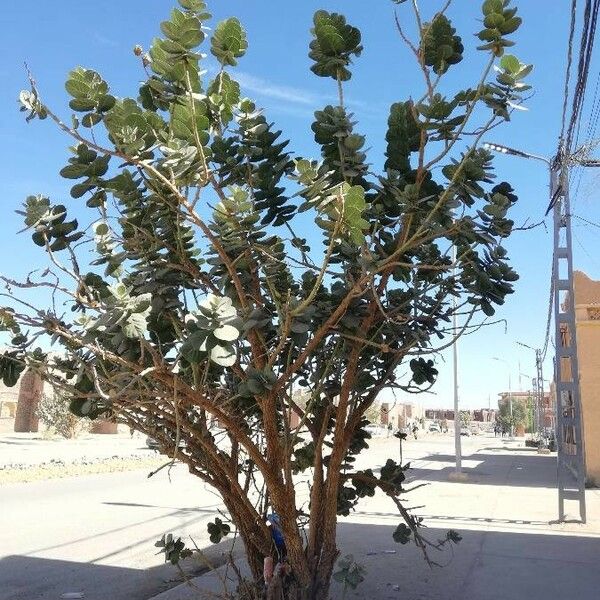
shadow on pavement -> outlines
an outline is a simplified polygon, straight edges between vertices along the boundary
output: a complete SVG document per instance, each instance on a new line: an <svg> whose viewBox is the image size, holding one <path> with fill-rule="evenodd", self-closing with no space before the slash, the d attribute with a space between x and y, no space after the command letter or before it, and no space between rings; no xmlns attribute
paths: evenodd
<svg viewBox="0 0 600 600"><path fill-rule="evenodd" d="M356 592L347 594L347 598L367 598L377 600L405 598L429 600L595 600L600 588L600 570L596 567L600 553L600 538L556 534L546 528L531 532L468 530L459 531L463 538L459 544L441 552L430 550L431 559L445 566L430 568L415 545L400 545L393 542L392 535L396 525L345 523L338 525L338 540L342 556L349 553L367 570L366 580ZM147 600L178 583L178 574L172 565L163 565L144 570L33 557L9 556L0 561L0 600L42 600L58 598L64 592L83 592L86 600ZM185 586L166 593L164 600L203 600L212 596L198 594L198 590ZM432 542L445 537L446 529L428 528L423 532ZM335 583L332 596L336 600L343 597L341 587ZM60 581L60 590L55 586L49 591L47 581Z"/></svg>
<svg viewBox="0 0 600 600"><path fill-rule="evenodd" d="M459 544L443 552L430 550L431 559L446 566L430 568L414 545L402 546L393 542L392 536L395 526L342 523L338 527L341 556L351 552L358 563L364 564L367 570L367 583L356 597L380 600L404 598L431 600L592 600L599 598L600 582L600 571L597 567L600 554L600 538L553 534L547 525L532 532L510 531L511 526L504 527L507 531L470 529L461 531L459 524L453 523L452 528L457 529L463 538ZM426 537L434 542L445 537L447 529L427 528L422 531ZM399 592L393 590L395 585L401 586Z"/></svg>
<svg viewBox="0 0 600 600"><path fill-rule="evenodd" d="M524 525L547 526L557 522L553 521L547 521L520 519L463 516L431 514L424 514L418 511L418 516L423 518L426 524L429 520L444 521L448 521L454 523L453 527L458 527L457 523L472 523L502 525ZM357 510L352 514L375 517L398 517L398 512L389 512L367 511ZM575 523L579 523L579 521L572 521Z"/></svg>
<svg viewBox="0 0 600 600"><path fill-rule="evenodd" d="M0 600L59 600L62 594L70 592L83 593L82 600L148 600L157 594L186 582L177 568L169 563L161 563L162 555L156 556L156 566L145 569L139 569L85 562L77 562L37 557L13 555L0 559ZM211 565L217 567L226 562L223 553L229 551L231 544L220 543L207 549L206 554ZM207 564L195 559L187 559L181 563L188 578L196 577L209 570Z"/></svg>
<svg viewBox="0 0 600 600"><path fill-rule="evenodd" d="M146 570L139 570L113 566L73 562L25 556L8 556L0 560L0 600L26 600L59 599L62 594L70 592L82 592L85 600L121 600L127 598L134 600L146 600L155 594L181 582L174 568L169 565L162 565ZM170 579L176 579L170 584L165 582Z"/></svg>
<svg viewBox="0 0 600 600"><path fill-rule="evenodd" d="M179 508L159 505L138 503L105 501L101 504L112 506L136 508L153 508L166 509L174 511L174 514L187 513L198 513L215 514L215 507L220 507L220 504L215 504L207 508L191 507L183 507Z"/></svg>
<svg viewBox="0 0 600 600"><path fill-rule="evenodd" d="M469 483L489 485L509 485L523 487L542 487L553 488L557 487L556 472L556 456L524 453L501 454L489 452L485 450L463 457L465 464L462 470L469 476ZM414 462L414 466L409 470L407 481L448 481L449 474L454 471L455 455L441 454L431 454ZM477 462L477 466L468 466L469 462ZM449 463L441 466L437 463Z"/></svg>

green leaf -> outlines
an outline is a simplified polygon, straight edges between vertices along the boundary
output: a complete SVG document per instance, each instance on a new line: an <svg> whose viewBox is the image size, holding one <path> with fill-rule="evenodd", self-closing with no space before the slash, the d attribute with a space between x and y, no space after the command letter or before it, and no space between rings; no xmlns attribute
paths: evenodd
<svg viewBox="0 0 600 600"><path fill-rule="evenodd" d="M185 104L177 104L172 107L171 129L174 136L195 145L198 136L202 145L208 141L209 119L205 116L206 112L206 108L205 104L197 100L193 100L194 113L192 110L192 105L190 100L187 98Z"/></svg>
<svg viewBox="0 0 600 600"><path fill-rule="evenodd" d="M231 17L219 23L215 29L214 33L211 40L211 52L223 66L228 65L233 66L237 65L237 59L243 57L246 51L248 46L245 32L239 20L235 17Z"/></svg>
<svg viewBox="0 0 600 600"><path fill-rule="evenodd" d="M161 30L168 39L180 45L182 50L190 50L200 44L204 39L204 34L201 27L201 23L196 15L188 13L184 13L177 9L173 9L170 21L161 22Z"/></svg>
<svg viewBox="0 0 600 600"><path fill-rule="evenodd" d="M369 223L362 218L362 214L366 208L365 195L364 189L360 186L356 185L351 187L345 187L344 196L344 218L352 241L357 245L361 245L365 240L364 233L369 227Z"/></svg>
<svg viewBox="0 0 600 600"><path fill-rule="evenodd" d="M502 57L500 62L500 66L506 71L512 74L518 73L521 67L521 63L516 56L507 54Z"/></svg>
<svg viewBox="0 0 600 600"><path fill-rule="evenodd" d="M234 347L230 345L216 345L210 352L210 360L216 364L223 367L231 367L236 363L237 359L236 353Z"/></svg>
<svg viewBox="0 0 600 600"><path fill-rule="evenodd" d="M344 16L337 13L330 13L324 10L319 10L314 15L313 21L314 26L311 30L313 38L310 44L309 56L314 62L310 69L317 75L345 81L351 79L351 73L348 68L352 63L352 56L360 56L363 49L361 42L361 33L357 28L347 24Z"/></svg>
<svg viewBox="0 0 600 600"><path fill-rule="evenodd" d="M190 11L197 12L206 11L206 3L202 0L178 0L179 4L185 9Z"/></svg>
<svg viewBox="0 0 600 600"><path fill-rule="evenodd" d="M88 167L87 165L77 164L71 164L61 169L60 174L63 178L72 179L77 179L82 177L86 175Z"/></svg>
<svg viewBox="0 0 600 600"><path fill-rule="evenodd" d="M122 330L125 337L134 339L137 338L143 338L147 331L147 322L145 314L133 313L127 319L123 325Z"/></svg>
<svg viewBox="0 0 600 600"><path fill-rule="evenodd" d="M24 222L27 227L31 227L36 225L49 215L50 207L50 201L47 197L40 195L32 196L27 197L24 204L24 213L25 217Z"/></svg>
<svg viewBox="0 0 600 600"><path fill-rule="evenodd" d="M230 325L223 325L213 330L213 335L220 340L227 341L233 341L239 338L240 332L234 327Z"/></svg>
<svg viewBox="0 0 600 600"><path fill-rule="evenodd" d="M419 124L415 118L413 111L413 103L410 101L402 103L395 103L391 105L388 121L388 130L386 134L387 147L386 152L387 159L384 166L386 170L391 169L397 171L402 174L409 172L411 168L409 158L411 153L419 150L421 138L421 130Z"/></svg>
<svg viewBox="0 0 600 600"><path fill-rule="evenodd" d="M400 523L397 527L393 534L393 538L395 542L403 545L407 544L410 540L412 533L410 528L404 523Z"/></svg>
<svg viewBox="0 0 600 600"><path fill-rule="evenodd" d="M109 230L109 229L106 223L102 222L99 223L94 226L94 230L95 234L100 236L108 234Z"/></svg>
<svg viewBox="0 0 600 600"><path fill-rule="evenodd" d="M490 29L494 29L504 24L505 20L502 14L494 13L490 13L485 17L484 22L485 27Z"/></svg>
<svg viewBox="0 0 600 600"><path fill-rule="evenodd" d="M456 31L452 26L448 18L442 14L437 14L431 22L423 24L423 30L421 42L421 51L423 54L425 64L432 67L436 74L442 74L446 72L450 65L457 64L462 60L462 56L464 49L460 36L455 35Z"/></svg>
<svg viewBox="0 0 600 600"><path fill-rule="evenodd" d="M485 0L482 6L482 11L484 15L488 15L494 13L502 13L504 6L503 0Z"/></svg>
<svg viewBox="0 0 600 600"><path fill-rule="evenodd" d="M495 310L491 303L488 301L484 299L482 299L480 303L481 308L483 313L487 316L490 317L494 315L495 314Z"/></svg>
<svg viewBox="0 0 600 600"><path fill-rule="evenodd" d="M499 27L500 32L504 35L507 35L513 33L520 27L522 23L522 19L519 17L514 17L507 20L501 25Z"/></svg>
<svg viewBox="0 0 600 600"><path fill-rule="evenodd" d="M12 387L16 385L19 379L21 374L25 369L26 365L22 355L21 355L16 351L11 351L0 354L0 376L4 385L7 387Z"/></svg>
<svg viewBox="0 0 600 600"><path fill-rule="evenodd" d="M229 525L225 523L219 518L215 518L215 522L209 522L207 525L207 530L209 534L209 538L212 543L216 544L220 542L222 538L226 536L230 533L231 529Z"/></svg>
<svg viewBox="0 0 600 600"><path fill-rule="evenodd" d="M238 104L240 100L240 84L234 80L225 72L221 72L217 76L211 83L208 88L207 93L212 102L216 107L221 117L223 124L227 124L233 117L234 106Z"/></svg>
<svg viewBox="0 0 600 600"><path fill-rule="evenodd" d="M71 71L65 84L65 89L74 99L70 102L70 106L73 110L80 111L88 111L93 110L101 106L108 106L114 103L114 98L108 94L109 90L108 85L96 71L78 67Z"/></svg>
<svg viewBox="0 0 600 600"><path fill-rule="evenodd" d="M47 110L43 104L40 101L35 91L22 90L19 95L20 111L23 112L29 112L26 118L26 123L37 117L41 120L45 119L47 116Z"/></svg>

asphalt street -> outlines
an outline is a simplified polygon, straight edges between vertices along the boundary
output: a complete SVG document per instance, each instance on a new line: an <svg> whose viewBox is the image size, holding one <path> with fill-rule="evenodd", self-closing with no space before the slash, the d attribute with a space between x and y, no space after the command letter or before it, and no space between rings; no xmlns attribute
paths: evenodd
<svg viewBox="0 0 600 600"><path fill-rule="evenodd" d="M63 593L84 592L86 600L145 600L158 590L167 588L179 576L172 565L164 565L153 543L164 533L173 532L182 537L191 536L203 546L208 544L205 522L214 519L221 502L181 465L171 469L170 482L166 468L148 480L146 471L93 475L0 487L0 600L20 600L59 599Z"/></svg>
<svg viewBox="0 0 600 600"><path fill-rule="evenodd" d="M0 487L0 600L27 600L58 599L63 593L84 592L86 600L145 600L155 593L170 586L179 576L174 567L163 564L153 543L163 534L171 532L185 539L191 535L200 547L210 546L206 530L206 522L214 519L221 505L214 493L179 464L169 473L164 469L148 480L147 471L93 475L4 486ZM414 466L429 464L424 458L432 452L449 451L453 441L452 436L431 435L417 441L410 439L403 443L404 461L412 460ZM359 458L364 466L380 467L388 457L398 459L398 442L393 438L378 437L373 440L368 456ZM463 440L469 446L478 444L473 439Z"/></svg>
<svg viewBox="0 0 600 600"><path fill-rule="evenodd" d="M166 468L148 480L145 470L0 486L0 600L59 600L64 593L83 593L85 600L147 600L181 580L174 566L164 564L153 543L165 532L186 538L192 536L200 548L210 546L205 523L219 515L220 501L212 491L180 465L171 469L170 478ZM524 581L534 565L546 565L535 578L546 577L557 564L538 559L548 552L536 540L558 534L553 543L576 561L578 569L586 570L600 543L600 492L589 491L591 523L583 529L578 525L552 526L556 505L555 458L517 449L520 444L482 435L463 439L464 469L469 475L469 484L448 484L448 475L453 469L453 435L432 434L403 442L403 461L412 465L407 485L428 484L409 494L408 502L416 507L434 533L453 527L465 534L467 543L461 547L455 567L440 574L440 589L453 592L430 596L442 600L460 598L476 566L501 555L508 557L526 547L528 555L517 561ZM369 562L377 586L399 570L371 550L390 546L391 533L399 518L384 497L366 498L340 527L341 545ZM399 442L395 438L377 437L356 467L380 468L388 457L398 460ZM405 578L421 569L422 557L414 564L407 562ZM580 597L589 600L585 591L598 583L587 578ZM490 575L483 569L474 581L483 583ZM483 598L481 589L475 587L470 598ZM374 598L384 592L374 586ZM430 575L418 571L425 583ZM453 588L446 586L451 572ZM423 599L431 591L423 587ZM420 586L418 577L413 585Z"/></svg>

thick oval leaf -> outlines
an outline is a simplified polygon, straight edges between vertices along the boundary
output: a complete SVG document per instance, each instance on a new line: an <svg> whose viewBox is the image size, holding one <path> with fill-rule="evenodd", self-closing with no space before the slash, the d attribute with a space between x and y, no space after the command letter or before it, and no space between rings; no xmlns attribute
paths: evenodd
<svg viewBox="0 0 600 600"><path fill-rule="evenodd" d="M239 336L240 332L234 327L230 325L223 325L213 331L213 335L217 338L224 341L232 341L236 340Z"/></svg>
<svg viewBox="0 0 600 600"><path fill-rule="evenodd" d="M220 366L226 367L230 367L235 364L237 359L234 348L228 345L229 346L216 346L211 350L210 355L210 359L215 363Z"/></svg>

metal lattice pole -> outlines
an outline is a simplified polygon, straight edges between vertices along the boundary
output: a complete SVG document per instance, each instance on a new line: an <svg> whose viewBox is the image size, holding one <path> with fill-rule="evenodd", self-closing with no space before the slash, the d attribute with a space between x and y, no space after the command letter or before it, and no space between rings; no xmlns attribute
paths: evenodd
<svg viewBox="0 0 600 600"><path fill-rule="evenodd" d="M585 459L584 442L582 434L582 421L577 350L577 340L573 278L572 240L568 174L568 166L557 160L551 166L551 197L553 202L554 230L554 253L553 257L555 337L556 351L555 372L557 428L557 457L559 504L559 522L566 519L565 500L578 500L581 522L586 522L585 482Z"/></svg>
<svg viewBox="0 0 600 600"><path fill-rule="evenodd" d="M556 354L554 361L556 396L555 401L559 512L559 521L565 521L565 499L578 501L581 522L586 522L585 477L585 455L579 377L573 272L572 236L569 191L569 162L586 167L600 167L600 161L577 157L578 151L567 157L562 153L553 160L505 146L487 143L485 147L489 150L544 162L550 168L550 208L553 208L554 232L553 271L552 279L553 289ZM538 387L543 401L543 377L540 357L538 373Z"/></svg>

